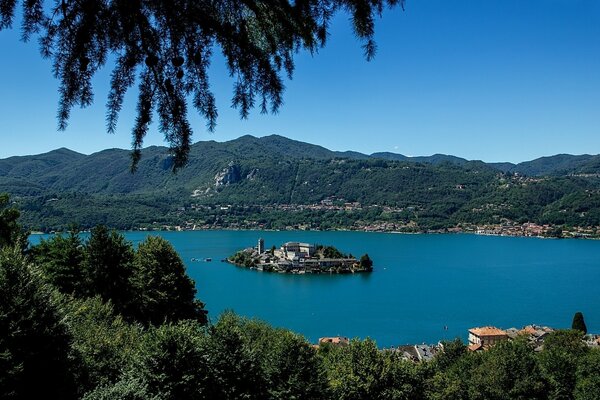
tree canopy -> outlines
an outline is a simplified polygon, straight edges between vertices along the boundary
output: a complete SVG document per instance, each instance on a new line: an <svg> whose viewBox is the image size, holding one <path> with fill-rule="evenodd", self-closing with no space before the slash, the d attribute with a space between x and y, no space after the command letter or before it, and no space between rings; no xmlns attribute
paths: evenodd
<svg viewBox="0 0 600 400"><path fill-rule="evenodd" d="M585 334L587 334L587 329L584 318L583 314L580 312L576 312L574 315L572 323L572 329L581 331Z"/></svg>
<svg viewBox="0 0 600 400"><path fill-rule="evenodd" d="M239 109L241 118L246 118L250 110L257 105L262 113L277 112L282 103L284 85L281 76L283 72L291 78L294 68L294 55L302 49L314 53L326 43L330 20L340 9L349 12L356 37L362 40L365 57L370 60L375 54L374 29L375 17L381 14L385 6L403 5L404 0L306 0L300 1L216 0L109 0L55 1L29 0L23 2L22 37L25 41L38 34L42 57L53 59L53 74L60 81L58 115L59 130L66 129L71 109L77 105L85 108L93 102L92 77L108 62L114 61L107 104L106 125L108 132L114 132L126 91L137 83L139 87L136 121L133 130L133 169L139 159L141 147L154 113L158 115L159 129L172 149L174 170L184 165L187 160L192 132L187 116L187 99L191 96L195 109L205 118L208 130L214 130L218 113L214 95L210 88L208 70L214 50L220 49L226 61L229 73L236 81L233 88L232 106ZM0 30L13 26L17 0L0 0Z"/></svg>

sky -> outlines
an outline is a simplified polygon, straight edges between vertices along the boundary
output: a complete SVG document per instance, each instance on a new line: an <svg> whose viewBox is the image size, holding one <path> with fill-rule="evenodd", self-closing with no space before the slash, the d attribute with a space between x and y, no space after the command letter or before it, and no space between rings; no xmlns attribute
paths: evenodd
<svg viewBox="0 0 600 400"><path fill-rule="evenodd" d="M240 120L238 111L231 108L232 84L221 57L215 56L210 72L211 87L217 98L219 117L215 133L207 132L204 120L191 110L195 141L209 140L228 141L247 134L258 136L276 134L341 151L349 150L370 153L384 151L413 156L440 153L492 162L500 161L519 162L559 153L582 154L600 154L600 0L406 0L406 9L386 10L376 24L377 56L370 62L365 61L359 41L354 37L347 14L338 14L332 24L327 46L314 55L302 52L296 56L296 70L292 80L286 80L285 103L277 114L262 115L255 109L246 120ZM19 40L19 27L0 32L0 139L0 157L41 153L62 147L88 154L108 148L130 148L135 109L135 90L128 94L115 134L106 134L105 109L110 69L103 69L95 79L95 102L91 107L74 109L66 132L57 132L58 83L52 76L50 62L41 58L35 40L25 44ZM165 145L155 124L145 141L144 145Z"/></svg>

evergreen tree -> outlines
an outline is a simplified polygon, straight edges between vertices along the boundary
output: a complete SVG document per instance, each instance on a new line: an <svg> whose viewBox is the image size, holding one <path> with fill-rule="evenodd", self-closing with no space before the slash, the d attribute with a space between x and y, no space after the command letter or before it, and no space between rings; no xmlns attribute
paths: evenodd
<svg viewBox="0 0 600 400"><path fill-rule="evenodd" d="M365 269L369 271L372 271L373 267L373 263L368 254L364 254L360 259L360 266Z"/></svg>
<svg viewBox="0 0 600 400"><path fill-rule="evenodd" d="M82 242L77 232L71 232L66 237L61 235L56 235L47 240L42 239L40 243L31 249L31 255L36 265L40 267L48 281L63 293L81 296L85 294L85 287L84 274L82 269L85 255Z"/></svg>
<svg viewBox="0 0 600 400"><path fill-rule="evenodd" d="M63 322L63 315L56 302L51 289L30 266L18 249L6 247L0 250L0 398L5 399L24 400L41 398L52 399L70 399L75 397L69 354L69 343L71 339Z"/></svg>
<svg viewBox="0 0 600 400"><path fill-rule="evenodd" d="M98 226L91 230L91 235L85 246L84 272L86 281L86 288L89 296L98 295L105 302L111 300L117 312L128 316L128 307L133 294L130 281L133 271L132 265L134 254L132 245L125 240L124 236L115 231L110 231L104 226Z"/></svg>
<svg viewBox="0 0 600 400"><path fill-rule="evenodd" d="M27 235L18 222L20 216L20 212L17 208L9 206L10 202L9 195L0 193L0 248L7 246L16 246L22 250L23 250L28 246Z"/></svg>
<svg viewBox="0 0 600 400"><path fill-rule="evenodd" d="M171 244L163 238L156 236L150 236L140 244L135 254L134 267L134 274L131 279L135 295L130 311L135 317L137 321L147 324L159 325L167 321L176 321L184 319L192 319L205 324L207 320L203 304L195 299L196 291L193 281L187 276L183 262Z"/></svg>
<svg viewBox="0 0 600 400"><path fill-rule="evenodd" d="M585 323L583 314L580 312L576 312L574 315L572 323L572 329L577 330L584 333L585 334L587 334L587 328Z"/></svg>

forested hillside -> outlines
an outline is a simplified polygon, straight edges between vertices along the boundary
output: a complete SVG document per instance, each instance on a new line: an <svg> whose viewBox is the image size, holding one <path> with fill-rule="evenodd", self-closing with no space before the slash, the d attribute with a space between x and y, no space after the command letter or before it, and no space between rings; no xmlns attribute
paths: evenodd
<svg viewBox="0 0 600 400"><path fill-rule="evenodd" d="M438 229L465 223L473 224L500 223L504 220L578 226L600 226L600 160L599 156L578 156L558 155L515 165L504 163L490 164L442 155L412 158L393 153L377 153L370 156L353 152L333 152L322 147L275 136L260 138L245 136L229 142L200 142L192 146L189 165L175 174L171 171L171 161L165 148L152 146L144 150L136 174L129 173L130 151L112 149L86 156L63 148L45 154L0 160L0 192L8 192L23 210L23 223L32 230L60 230L73 223L85 228L101 223L124 229L150 225L180 225L185 222L203 224L220 219L229 221L260 220L268 227L318 221L330 222L329 227L348 227L360 222L388 221L414 225L419 229ZM343 212L334 215L314 212L312 216L302 212L289 216L276 211L283 205L317 205L324 204L346 205ZM238 210L236 215L221 210L222 206Z"/></svg>

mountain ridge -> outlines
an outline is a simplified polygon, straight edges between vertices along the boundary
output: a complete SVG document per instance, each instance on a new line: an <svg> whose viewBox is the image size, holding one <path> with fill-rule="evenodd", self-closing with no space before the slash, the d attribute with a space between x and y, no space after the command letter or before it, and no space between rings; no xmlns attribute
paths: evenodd
<svg viewBox="0 0 600 400"><path fill-rule="evenodd" d="M377 152L369 154L353 151L334 151L318 145L290 139L283 136L274 134L269 136L257 137L250 135L244 135L238 138L223 142L219 142L212 140L195 142L191 147L190 160L194 163L194 157L201 156L204 151L215 151L233 157L243 157L246 152L265 150L285 157L300 158L327 159L333 158L364 159L381 159L393 161L434 164L449 163L459 165L464 165L469 162L479 162L503 172L518 173L531 176L560 175L579 173L596 173L600 166L600 155L581 154L583 155L560 154L539 157L535 159L518 163L502 162L486 162L479 160L470 160L453 155L437 153L429 156L407 156L402 154L390 152ZM32 155L16 156L0 159L0 174L9 174L15 166L11 167L7 164L21 163L29 160L38 162L38 168L69 162L79 161L90 157L95 158L107 154L117 153L130 155L130 150L116 148L106 149L86 155L63 147L44 153ZM142 149L142 159L149 157L160 157L168 160L168 147L153 145ZM60 161L55 160L57 156L62 157Z"/></svg>
<svg viewBox="0 0 600 400"><path fill-rule="evenodd" d="M277 136L259 138L246 136L227 142L199 142L191 146L189 164L174 174L171 161L166 147L151 146L143 150L136 174L130 173L131 151L111 148L87 156L63 148L39 155L15 157L0 160L0 193L7 192L21 207L24 224L32 229L47 231L66 228L71 222L85 228L102 223L122 230L157 224L172 226L186 223L214 226L251 226L248 221L272 228L306 224L320 228L365 226L373 222L395 224L409 230L449 228L462 224L492 224L533 222L579 226L600 226L600 156L558 155L515 165L506 163L489 164L441 154L425 157L412 157L389 154L367 155L355 152L335 152L322 147Z"/></svg>

